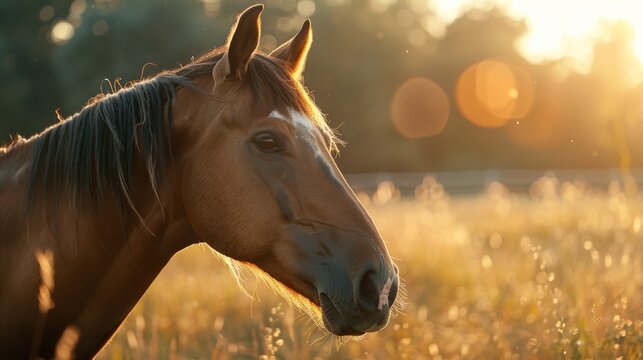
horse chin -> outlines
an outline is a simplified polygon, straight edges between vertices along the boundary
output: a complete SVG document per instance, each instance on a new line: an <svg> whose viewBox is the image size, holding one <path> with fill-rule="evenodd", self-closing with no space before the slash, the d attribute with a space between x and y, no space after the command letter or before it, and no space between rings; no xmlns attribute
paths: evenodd
<svg viewBox="0 0 643 360"><path fill-rule="evenodd" d="M343 336L360 336L365 334L365 332L354 329L347 320L339 311L332 301L326 294L320 293L319 297L322 314L323 323L326 329L334 335Z"/></svg>

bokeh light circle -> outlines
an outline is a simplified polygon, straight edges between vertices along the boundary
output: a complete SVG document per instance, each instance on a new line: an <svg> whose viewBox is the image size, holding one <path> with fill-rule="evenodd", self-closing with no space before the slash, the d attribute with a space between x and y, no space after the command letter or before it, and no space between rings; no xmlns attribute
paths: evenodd
<svg viewBox="0 0 643 360"><path fill-rule="evenodd" d="M391 114L393 123L396 129L402 136L412 139L420 138L438 134L443 130L447 123L449 116L449 103L447 95L437 83L425 78L411 78L400 86L393 98L391 108Z"/></svg>
<svg viewBox="0 0 643 360"><path fill-rule="evenodd" d="M522 118L529 114L534 101L534 90L533 81L526 71L517 66L496 60L485 60L469 67L461 74L456 86L456 100L459 110L466 119L478 126L491 128L504 126L509 120Z"/></svg>
<svg viewBox="0 0 643 360"><path fill-rule="evenodd" d="M540 82L536 90L535 101L532 110L527 116L512 124L507 125L506 129L509 137L513 142L522 146L537 149L541 149L549 147L553 142L557 141L568 133L563 117L563 102L564 96L559 86L552 80Z"/></svg>
<svg viewBox="0 0 643 360"><path fill-rule="evenodd" d="M69 41L75 34L75 30L72 24L64 20L59 21L52 27L50 35L51 35L51 40L56 44L61 45Z"/></svg>

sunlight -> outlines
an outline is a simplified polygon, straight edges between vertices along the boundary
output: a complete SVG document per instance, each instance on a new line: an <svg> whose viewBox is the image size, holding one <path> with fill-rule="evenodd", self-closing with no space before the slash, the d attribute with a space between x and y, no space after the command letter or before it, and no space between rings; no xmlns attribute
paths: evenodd
<svg viewBox="0 0 643 360"><path fill-rule="evenodd" d="M608 36L605 24L623 21L633 28L633 50L639 62L643 62L643 22L640 17L643 12L643 3L627 0L616 0L608 2L590 2L582 0L559 1L555 0L528 1L494 0L476 2L469 0L446 1L442 0L427 0L436 16L447 25L466 11L473 8L487 8L493 4L505 10L510 17L517 19L524 19L528 29L526 34L516 45L517 50L528 60L535 63L566 57L570 58L570 63L574 70L585 72L589 71L592 59L592 52L595 41L604 39Z"/></svg>
<svg viewBox="0 0 643 360"><path fill-rule="evenodd" d="M635 29L635 36L633 45L634 49L634 52L639 60L639 61L643 62L643 29Z"/></svg>

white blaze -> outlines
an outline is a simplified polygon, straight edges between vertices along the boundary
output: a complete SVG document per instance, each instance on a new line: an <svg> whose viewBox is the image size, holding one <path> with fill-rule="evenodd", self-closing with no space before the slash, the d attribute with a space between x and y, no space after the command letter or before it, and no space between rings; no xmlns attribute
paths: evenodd
<svg viewBox="0 0 643 360"><path fill-rule="evenodd" d="M303 137L313 151L315 156L323 159L327 162L326 158L323 154L323 151L320 149L319 144L316 140L317 139L316 132L319 131L311 119L297 111L290 109L288 116L286 116L274 109L268 116L285 121L291 124L296 129L307 135Z"/></svg>
<svg viewBox="0 0 643 360"><path fill-rule="evenodd" d="M288 116L286 116L274 109L269 115L270 117L282 120L289 123L300 132L304 133L303 139L308 143L316 157L321 159L328 164L330 169L334 169L334 167L329 164L327 158L324 156L317 140L316 132L319 131L311 119L300 113L291 109L290 109ZM380 292L379 299L378 310L382 310L384 306L389 306L389 302L388 299L393 281L392 277L386 280L386 282ZM333 172L333 176L337 179L340 178Z"/></svg>

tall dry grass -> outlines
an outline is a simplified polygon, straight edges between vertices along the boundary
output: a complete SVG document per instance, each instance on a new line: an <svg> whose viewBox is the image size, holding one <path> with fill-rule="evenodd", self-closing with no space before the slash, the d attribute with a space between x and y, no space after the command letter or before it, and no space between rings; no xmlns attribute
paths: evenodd
<svg viewBox="0 0 643 360"><path fill-rule="evenodd" d="M177 255L154 283L110 344L98 357L105 359L443 359L641 359L643 350L643 195L632 181L611 184L608 189L595 189L584 183L560 183L555 177L544 177L532 186L529 194L513 194L500 183L492 183L482 195L451 198L431 177L416 189L416 198L404 200L391 183L383 183L374 195L360 194L385 239L405 278L409 305L383 331L336 348L337 340L314 328L309 321L281 303L280 299L252 278L246 279L246 287L252 298L240 291L227 270L201 247L193 247Z"/></svg>

